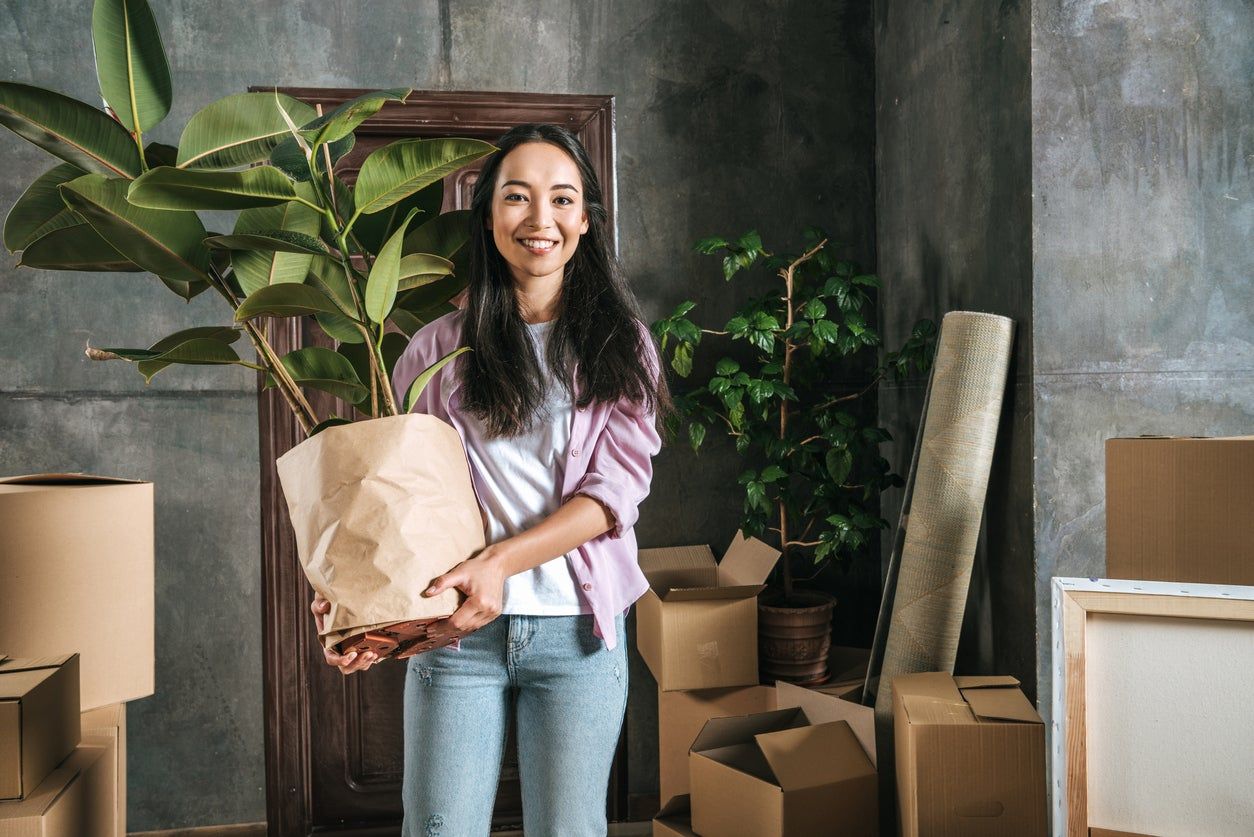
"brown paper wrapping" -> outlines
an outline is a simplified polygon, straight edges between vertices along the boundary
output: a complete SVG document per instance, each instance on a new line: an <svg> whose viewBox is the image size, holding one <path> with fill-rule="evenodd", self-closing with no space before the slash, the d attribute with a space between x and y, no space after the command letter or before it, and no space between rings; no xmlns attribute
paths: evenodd
<svg viewBox="0 0 1254 837"><path fill-rule="evenodd" d="M421 595L432 580L484 548L485 534L465 452L456 430L444 421L424 413L365 420L327 428L288 451L275 462L295 534L299 558L310 585L331 603L320 637L326 649L353 633L404 621L454 613L462 595L453 589L427 599Z"/></svg>

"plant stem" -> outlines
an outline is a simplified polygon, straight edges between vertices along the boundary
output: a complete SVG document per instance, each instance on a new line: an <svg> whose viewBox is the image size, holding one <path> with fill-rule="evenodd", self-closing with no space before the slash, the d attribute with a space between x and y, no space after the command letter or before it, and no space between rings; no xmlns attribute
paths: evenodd
<svg viewBox="0 0 1254 837"><path fill-rule="evenodd" d="M781 555L780 559L784 590L784 598L785 604L792 598L793 587L790 563L790 547L796 545L804 546L809 544L788 541L787 510L782 496L778 502L779 514L779 531L781 547ZM815 255L826 243L828 239L824 239L789 265L781 274L785 282L786 322L783 329L785 336L793 324L795 315L793 302L794 276L796 269ZM782 372L782 382L787 387L790 383L792 356L795 346L791 338L784 336L784 360ZM780 398L779 438L782 443L786 438L788 418L788 401Z"/></svg>
<svg viewBox="0 0 1254 837"><path fill-rule="evenodd" d="M821 410L836 404L858 399L869 392L872 389L883 379L884 375L881 371L864 389L859 392L839 397L833 398L819 405L816 409Z"/></svg>
<svg viewBox="0 0 1254 837"><path fill-rule="evenodd" d="M265 363L265 371L269 371L274 377L278 388L306 434L318 423L317 416L290 375L266 340L263 333L251 321L246 321L243 325L258 355ZM211 267L209 271L210 283L224 298L234 312L238 307L239 303L220 275Z"/></svg>

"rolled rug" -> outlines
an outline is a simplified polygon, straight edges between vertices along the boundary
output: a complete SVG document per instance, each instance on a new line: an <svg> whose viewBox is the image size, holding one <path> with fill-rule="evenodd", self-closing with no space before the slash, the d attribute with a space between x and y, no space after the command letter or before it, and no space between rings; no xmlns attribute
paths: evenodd
<svg viewBox="0 0 1254 837"><path fill-rule="evenodd" d="M939 336L908 521L875 705L877 727L890 738L878 746L891 760L892 680L896 675L935 671L952 672L965 607L1005 389L1015 325L1008 317L976 312L951 312L944 317Z"/></svg>

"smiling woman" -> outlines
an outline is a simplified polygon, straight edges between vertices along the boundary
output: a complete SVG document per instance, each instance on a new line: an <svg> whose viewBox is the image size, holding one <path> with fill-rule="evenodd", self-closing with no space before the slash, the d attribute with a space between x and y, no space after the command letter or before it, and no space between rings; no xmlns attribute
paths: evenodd
<svg viewBox="0 0 1254 837"><path fill-rule="evenodd" d="M401 391L436 357L462 346L471 350L437 371L418 396L412 410L448 420L462 437L488 536L486 548L434 581L430 596L456 587L466 595L463 605L436 629L462 637L456 644L410 657L404 696L404 834L487 834L508 727L516 726L525 831L540 834L605 834L606 790L627 700L625 613L648 586L637 562L633 526L651 481L651 458L662 446L656 420L672 408L655 346L611 251L600 186L581 143L561 126L530 123L507 132L482 170L471 202L467 304L418 330L396 365L392 383ZM371 666L369 653L356 660L331 660L352 672Z"/></svg>

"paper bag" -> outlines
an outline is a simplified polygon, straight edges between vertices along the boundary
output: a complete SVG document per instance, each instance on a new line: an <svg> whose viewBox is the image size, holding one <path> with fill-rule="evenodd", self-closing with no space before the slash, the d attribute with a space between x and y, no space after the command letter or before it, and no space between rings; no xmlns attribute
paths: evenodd
<svg viewBox="0 0 1254 837"><path fill-rule="evenodd" d="M485 547L485 534L465 452L457 431L446 422L424 413L364 420L330 427L292 448L275 462L295 534L299 558L310 585L332 604L320 636L325 648L364 627L452 614L460 604L461 592L452 589L430 598L421 596L432 580Z"/></svg>

